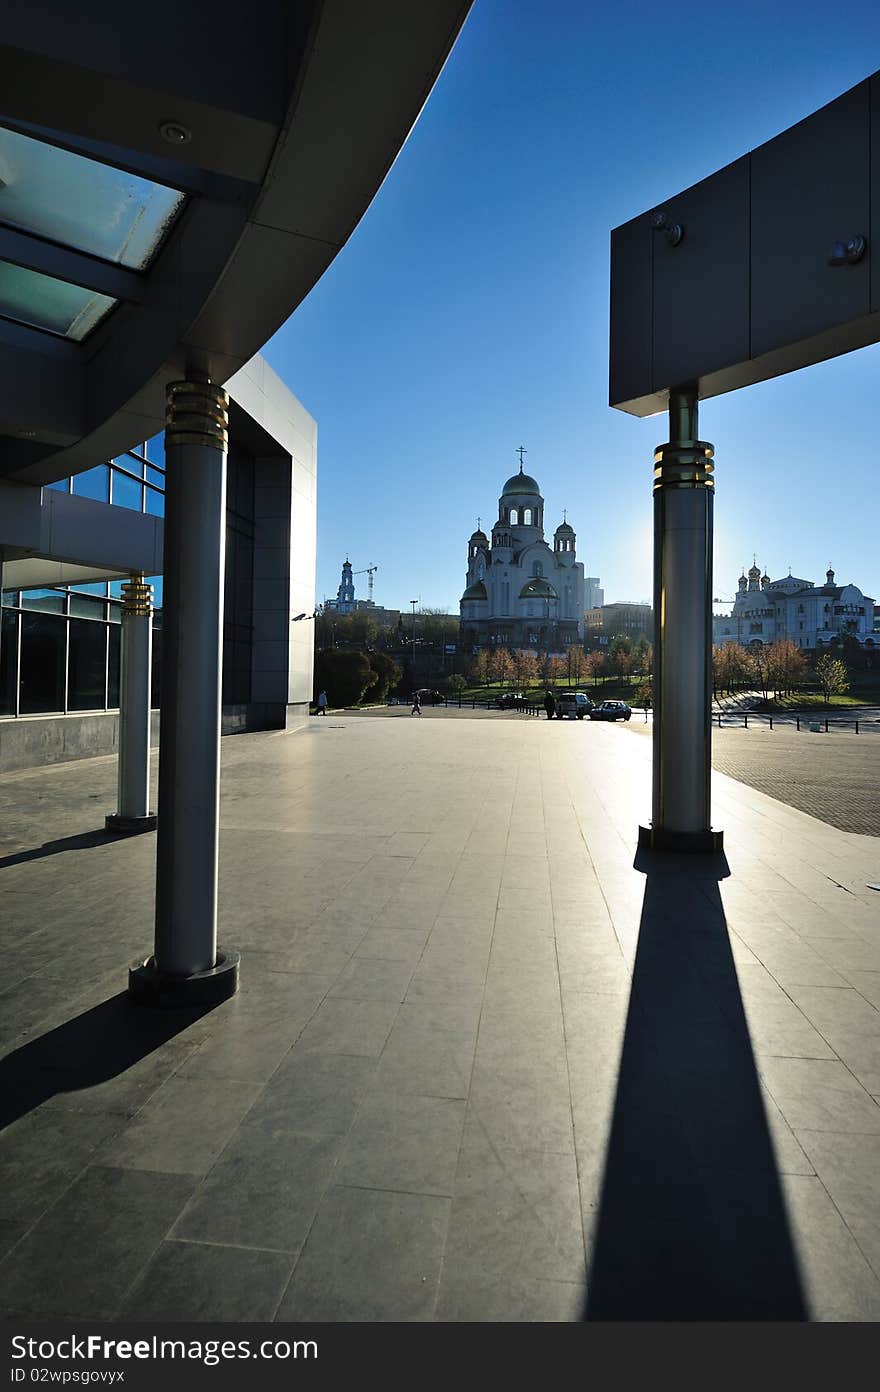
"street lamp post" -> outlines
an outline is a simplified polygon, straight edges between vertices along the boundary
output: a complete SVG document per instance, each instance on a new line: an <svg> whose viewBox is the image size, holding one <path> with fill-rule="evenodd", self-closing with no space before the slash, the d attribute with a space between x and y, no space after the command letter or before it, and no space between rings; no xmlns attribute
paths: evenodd
<svg viewBox="0 0 880 1392"><path fill-rule="evenodd" d="M413 599L410 601L412 608L412 661L414 689L417 689L416 680L416 628L415 623L417 599Z"/></svg>

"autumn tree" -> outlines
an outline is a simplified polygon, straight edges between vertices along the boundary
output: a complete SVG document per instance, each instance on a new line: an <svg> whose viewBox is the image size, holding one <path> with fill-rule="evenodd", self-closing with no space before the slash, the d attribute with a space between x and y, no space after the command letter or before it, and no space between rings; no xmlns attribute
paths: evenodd
<svg viewBox="0 0 880 1392"><path fill-rule="evenodd" d="M503 647L492 650L490 670L493 681L502 684L510 680L513 670L513 660L508 649Z"/></svg>
<svg viewBox="0 0 880 1392"><path fill-rule="evenodd" d="M477 682L489 686L492 674L492 653L484 648L479 650L475 657L471 671L472 679Z"/></svg>
<svg viewBox="0 0 880 1392"><path fill-rule="evenodd" d="M586 655L583 649L578 643L568 648L568 668L571 680L577 684L581 680L585 670L585 661Z"/></svg>
<svg viewBox="0 0 880 1392"><path fill-rule="evenodd" d="M515 683L522 689L526 690L538 680L538 662L536 654L531 649L518 649L512 654Z"/></svg>
<svg viewBox="0 0 880 1392"><path fill-rule="evenodd" d="M829 653L825 653L816 661L814 670L821 687L826 706L830 704L831 695L843 695L849 688L849 679L845 664L838 658Z"/></svg>
<svg viewBox="0 0 880 1392"><path fill-rule="evenodd" d="M603 674L606 663L605 654L598 650L585 655L584 664L584 673L587 679L595 682L598 677Z"/></svg>
<svg viewBox="0 0 880 1392"><path fill-rule="evenodd" d="M768 674L771 688L779 695L787 695L796 687L802 685L806 672L806 664L802 650L791 639L781 638L771 644L768 650Z"/></svg>

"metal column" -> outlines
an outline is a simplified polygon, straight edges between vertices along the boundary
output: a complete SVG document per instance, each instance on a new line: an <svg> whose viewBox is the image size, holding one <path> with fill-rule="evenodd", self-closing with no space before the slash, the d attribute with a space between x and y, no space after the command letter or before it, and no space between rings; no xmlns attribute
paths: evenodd
<svg viewBox="0 0 880 1392"><path fill-rule="evenodd" d="M121 657L117 813L104 818L106 830L127 834L155 830L158 818L149 809L152 618L152 586L146 584L142 573L137 573L124 585L121 612Z"/></svg>
<svg viewBox="0 0 880 1392"><path fill-rule="evenodd" d="M722 851L723 833L711 830L710 800L712 665L712 538L714 483L713 446L698 439L698 400L695 386L669 392L669 442L656 448L654 462L654 544L653 787L651 827L640 827L639 845L657 850L692 851Z"/></svg>
<svg viewBox="0 0 880 1392"><path fill-rule="evenodd" d="M134 997L162 1005L210 1003L225 999L237 990L239 957L217 946L220 733L226 509L227 393L209 381L189 380L168 385L166 425L166 502L164 555L162 738L160 750L155 949L153 957L132 967L128 984Z"/></svg>

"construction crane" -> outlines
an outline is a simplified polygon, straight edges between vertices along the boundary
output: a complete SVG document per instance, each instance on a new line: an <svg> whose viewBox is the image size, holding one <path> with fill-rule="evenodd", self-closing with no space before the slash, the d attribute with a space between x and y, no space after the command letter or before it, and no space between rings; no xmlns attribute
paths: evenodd
<svg viewBox="0 0 880 1392"><path fill-rule="evenodd" d="M378 565L372 564L368 567L353 573L353 575L368 574L368 599L371 604L373 601L373 594L374 574L378 569Z"/></svg>

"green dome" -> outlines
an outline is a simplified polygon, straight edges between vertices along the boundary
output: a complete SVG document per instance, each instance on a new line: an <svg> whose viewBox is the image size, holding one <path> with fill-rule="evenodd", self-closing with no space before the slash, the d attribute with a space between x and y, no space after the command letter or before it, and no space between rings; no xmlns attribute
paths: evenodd
<svg viewBox="0 0 880 1392"><path fill-rule="evenodd" d="M520 599L536 598L541 599L558 599L557 593L551 584L545 579L536 577L529 580L523 587L519 595Z"/></svg>
<svg viewBox="0 0 880 1392"><path fill-rule="evenodd" d="M540 496L540 490L538 482L528 475L520 472L507 480L503 489L502 496L522 494Z"/></svg>
<svg viewBox="0 0 880 1392"><path fill-rule="evenodd" d="M472 600L481 600L485 601L488 597L486 587L482 580L479 580L466 589L461 598L461 602Z"/></svg>

